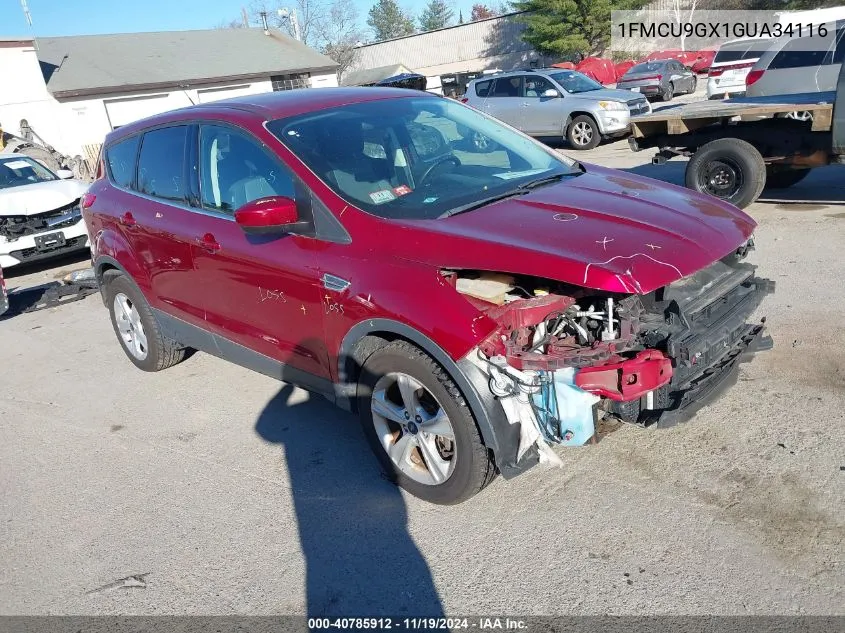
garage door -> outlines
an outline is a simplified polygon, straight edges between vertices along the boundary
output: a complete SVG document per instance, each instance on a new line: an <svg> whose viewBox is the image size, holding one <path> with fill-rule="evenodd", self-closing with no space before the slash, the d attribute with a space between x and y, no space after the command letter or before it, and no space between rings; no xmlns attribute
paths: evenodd
<svg viewBox="0 0 845 633"><path fill-rule="evenodd" d="M190 104L191 103L172 99L170 94L157 95L113 100L105 100L105 105L112 128L117 128L140 119Z"/></svg>
<svg viewBox="0 0 845 633"><path fill-rule="evenodd" d="M231 86L230 87L198 90L198 98L200 103L206 103L224 99L232 98L245 95L254 94L256 91L250 83L245 85Z"/></svg>

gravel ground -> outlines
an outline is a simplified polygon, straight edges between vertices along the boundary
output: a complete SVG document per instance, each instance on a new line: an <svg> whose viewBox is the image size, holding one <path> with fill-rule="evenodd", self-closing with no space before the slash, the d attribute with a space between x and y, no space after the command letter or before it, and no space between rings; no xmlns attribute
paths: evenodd
<svg viewBox="0 0 845 633"><path fill-rule="evenodd" d="M394 614L845 614L845 568L842 561L845 530L845 363L842 359L845 262L845 171L833 167L818 170L780 199L766 197L748 210L760 223L753 260L778 289L762 304L776 347L743 366L739 384L687 424L656 432L623 426L592 446L562 451L564 469L536 469L508 483L499 479L480 495L457 507L432 507L404 495L382 479L354 418L320 399L201 353L158 375L139 372L122 355L99 297L0 321L0 614L276 614L281 613ZM650 153L634 154L621 142L578 155L578 159L624 168L678 182L683 178L683 163L649 166ZM11 275L10 287L38 284L86 263L81 258Z"/></svg>

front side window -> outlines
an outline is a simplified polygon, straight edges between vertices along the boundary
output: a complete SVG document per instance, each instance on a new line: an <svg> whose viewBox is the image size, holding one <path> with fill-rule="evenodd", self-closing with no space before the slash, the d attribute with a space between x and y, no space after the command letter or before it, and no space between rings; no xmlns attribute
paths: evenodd
<svg viewBox="0 0 845 633"><path fill-rule="evenodd" d="M138 163L138 177L137 190L144 194L165 200L184 201L186 194L184 171L184 159L188 127L183 125L163 128L146 132L143 136Z"/></svg>
<svg viewBox="0 0 845 633"><path fill-rule="evenodd" d="M109 173L113 182L120 187L129 188L132 186L134 179L138 145L140 141L140 136L135 136L117 143L107 149L105 155Z"/></svg>
<svg viewBox="0 0 845 633"><path fill-rule="evenodd" d="M513 191L533 180L581 173L577 163L557 154L531 139L503 126L491 118L451 100L428 97L409 97L346 105L269 122L267 128L288 147L339 196L358 208L383 218L402 220L434 219L467 205Z"/></svg>
<svg viewBox="0 0 845 633"><path fill-rule="evenodd" d="M576 71L562 71L557 73L550 75L561 87L569 93L580 93L603 89L602 85L596 81L591 79L585 75Z"/></svg>
<svg viewBox="0 0 845 633"><path fill-rule="evenodd" d="M57 180L58 178L54 173L33 159L25 156L15 156L14 158L0 159L0 189L4 189L43 182Z"/></svg>
<svg viewBox="0 0 845 633"><path fill-rule="evenodd" d="M246 203L268 196L279 196L294 197L294 186L289 171L267 153L254 138L225 126L203 125L200 131L200 187L202 206L208 209L230 214Z"/></svg>
<svg viewBox="0 0 845 633"><path fill-rule="evenodd" d="M535 76L525 78L525 97L530 98L539 98L548 90L557 90L551 82L543 77Z"/></svg>

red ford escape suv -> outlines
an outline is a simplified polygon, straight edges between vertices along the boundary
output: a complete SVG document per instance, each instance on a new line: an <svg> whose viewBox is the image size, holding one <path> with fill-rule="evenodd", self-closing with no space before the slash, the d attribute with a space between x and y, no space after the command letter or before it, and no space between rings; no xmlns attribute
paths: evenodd
<svg viewBox="0 0 845 633"><path fill-rule="evenodd" d="M367 88L305 90L246 97L171 112L122 127L106 137L99 177L82 200L101 292L124 352L141 370L158 371L181 361L187 347L201 350L323 395L360 416L366 436L386 471L408 492L434 503L456 503L478 492L499 472L508 479L539 462L560 462L550 444L579 445L594 435L597 417L608 415L641 425L672 423L688 416L735 378L738 363L770 340L748 318L770 288L743 259L752 246L753 220L730 204L688 190L565 158L521 133L455 101L413 91Z"/></svg>

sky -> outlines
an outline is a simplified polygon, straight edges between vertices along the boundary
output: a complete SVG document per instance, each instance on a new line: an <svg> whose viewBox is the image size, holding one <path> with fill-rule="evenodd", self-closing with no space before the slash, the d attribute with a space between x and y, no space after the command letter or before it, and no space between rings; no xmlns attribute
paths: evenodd
<svg viewBox="0 0 845 633"><path fill-rule="evenodd" d="M53 36L213 28L223 22L239 19L242 6L249 5L248 0L149 0L27 0L33 24L31 28L26 22L20 0L0 0L0 37L33 35L40 36ZM464 19L468 19L472 0L453 0L452 4L457 19L459 9L463 10ZM361 24L365 28L366 14L372 4L372 0L353 0L359 9ZM417 15L427 0L406 0L399 3Z"/></svg>

